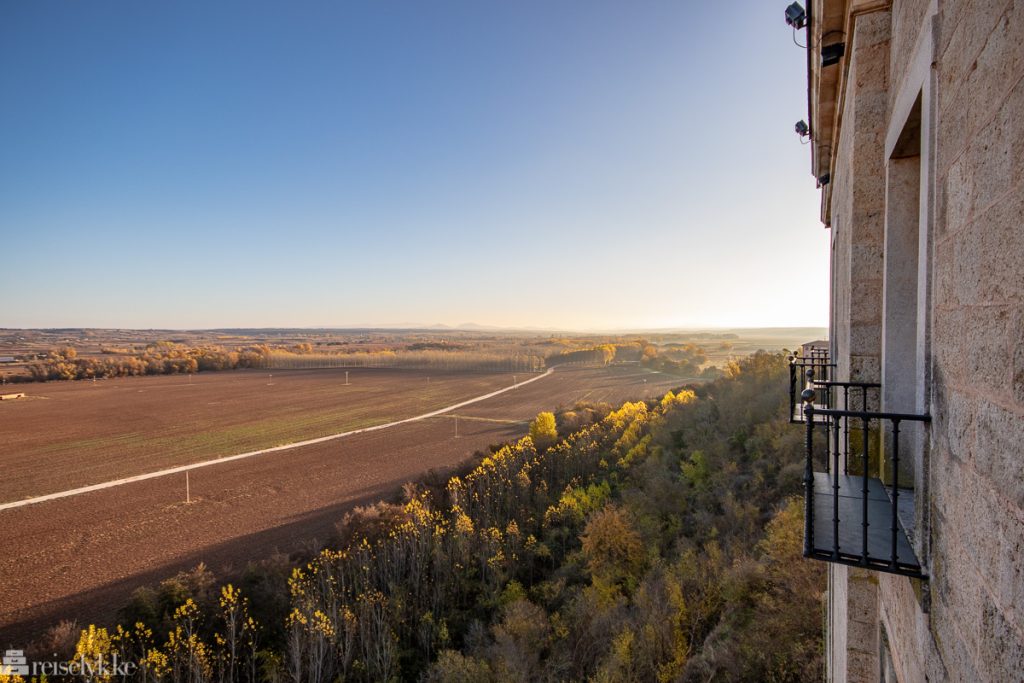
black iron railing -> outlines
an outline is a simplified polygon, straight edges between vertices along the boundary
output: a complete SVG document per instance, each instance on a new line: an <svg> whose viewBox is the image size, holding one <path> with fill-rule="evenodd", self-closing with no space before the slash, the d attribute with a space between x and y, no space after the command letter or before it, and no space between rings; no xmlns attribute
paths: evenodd
<svg viewBox="0 0 1024 683"><path fill-rule="evenodd" d="M802 352L789 356L789 397L790 423L804 423L801 395L807 388L814 389L819 394L815 402L819 407L830 408L830 392L818 384L831 381L834 366L831 362L828 349L819 347L812 347Z"/></svg>
<svg viewBox="0 0 1024 683"><path fill-rule="evenodd" d="M881 388L881 384L870 382L842 381L814 381L810 384L817 392L815 396L816 416L820 422L828 422L832 420L827 413L820 412L824 408L835 408L841 411L859 410L868 413L870 405L877 405L879 395L872 396L872 392ZM826 444L827 451L825 462L826 471L829 471L833 449L840 451L844 474L850 474L850 455L851 443L855 447L861 441L867 441L870 435L865 426L858 423L853 426L853 437L851 440L851 420L840 420L841 437L836 444L827 439Z"/></svg>
<svg viewBox="0 0 1024 683"><path fill-rule="evenodd" d="M809 387L802 394L806 426L805 503L805 542L804 555L811 558L919 578L926 578L900 520L913 517L913 492L900 487L901 444L909 423L916 426L929 423L930 416L857 410L821 408L814 404L819 391ZM848 389L857 388L865 393L878 385L871 383L831 383L829 389L846 388L848 409ZM881 480L883 473L888 475L888 485ZM884 450L886 456L884 464L881 455Z"/></svg>

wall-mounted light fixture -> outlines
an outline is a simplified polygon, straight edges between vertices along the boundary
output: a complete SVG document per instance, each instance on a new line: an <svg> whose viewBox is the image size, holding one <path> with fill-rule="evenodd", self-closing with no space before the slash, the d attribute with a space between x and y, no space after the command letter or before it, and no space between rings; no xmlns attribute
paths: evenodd
<svg viewBox="0 0 1024 683"><path fill-rule="evenodd" d="M845 53L845 43L839 42L823 46L821 49L821 66L824 67L830 66L838 63Z"/></svg>
<svg viewBox="0 0 1024 683"><path fill-rule="evenodd" d="M797 30L804 28L806 26L807 18L806 12L799 2L794 2L785 9L785 19L787 24Z"/></svg>
<svg viewBox="0 0 1024 683"><path fill-rule="evenodd" d="M802 138L809 136L809 127L805 120L799 120L795 125L795 132Z"/></svg>
<svg viewBox="0 0 1024 683"><path fill-rule="evenodd" d="M818 189L830 183L830 173L825 173L817 178L817 183Z"/></svg>

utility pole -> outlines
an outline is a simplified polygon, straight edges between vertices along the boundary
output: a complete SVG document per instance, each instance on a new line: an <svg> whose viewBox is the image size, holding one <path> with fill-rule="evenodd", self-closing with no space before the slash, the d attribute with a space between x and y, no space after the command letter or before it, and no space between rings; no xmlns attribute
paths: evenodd
<svg viewBox="0 0 1024 683"><path fill-rule="evenodd" d="M459 438L458 427L458 416L456 415L454 416L455 424L455 438Z"/></svg>
<svg viewBox="0 0 1024 683"><path fill-rule="evenodd" d="M186 470L186 503L189 504L191 503L190 494L190 484L189 471Z"/></svg>

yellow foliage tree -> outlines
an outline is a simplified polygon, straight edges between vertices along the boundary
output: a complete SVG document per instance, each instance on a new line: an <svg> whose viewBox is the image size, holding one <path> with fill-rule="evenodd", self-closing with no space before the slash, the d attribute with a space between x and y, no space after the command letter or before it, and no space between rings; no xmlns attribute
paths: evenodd
<svg viewBox="0 0 1024 683"><path fill-rule="evenodd" d="M694 391L686 389L681 389L677 395L671 391L667 392L660 402L661 407L666 410L674 406L688 404L696 400L696 395Z"/></svg>
<svg viewBox="0 0 1024 683"><path fill-rule="evenodd" d="M74 661L81 663L84 667L83 676L89 683L110 681L112 677L108 667L113 650L111 637L106 629L91 625L86 629L82 630L75 649ZM88 671L94 673L84 673Z"/></svg>
<svg viewBox="0 0 1024 683"><path fill-rule="evenodd" d="M645 561L643 541L626 514L621 509L609 504L591 516L581 537L583 553L590 571L595 578L614 583L636 579Z"/></svg>
<svg viewBox="0 0 1024 683"><path fill-rule="evenodd" d="M545 411L539 413L535 419L530 423L529 431L529 435L534 445L539 451L548 448L556 442L558 438L555 417L553 413Z"/></svg>

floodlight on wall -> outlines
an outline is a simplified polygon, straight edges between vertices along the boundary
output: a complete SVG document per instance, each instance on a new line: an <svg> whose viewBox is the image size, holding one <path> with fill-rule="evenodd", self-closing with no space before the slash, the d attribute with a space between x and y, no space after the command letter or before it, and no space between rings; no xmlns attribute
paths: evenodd
<svg viewBox="0 0 1024 683"><path fill-rule="evenodd" d="M825 173L817 178L817 183L818 189L830 183L830 173Z"/></svg>
<svg viewBox="0 0 1024 683"><path fill-rule="evenodd" d="M797 30L804 28L807 22L807 16L805 11L799 2L794 2L785 9L785 19L787 24Z"/></svg>
<svg viewBox="0 0 1024 683"><path fill-rule="evenodd" d="M809 126L804 120L800 120L795 124L794 129L800 139L801 144L808 144L811 139Z"/></svg>
<svg viewBox="0 0 1024 683"><path fill-rule="evenodd" d="M821 66L824 67L830 66L838 63L845 53L845 43L839 42L826 45L821 48Z"/></svg>

